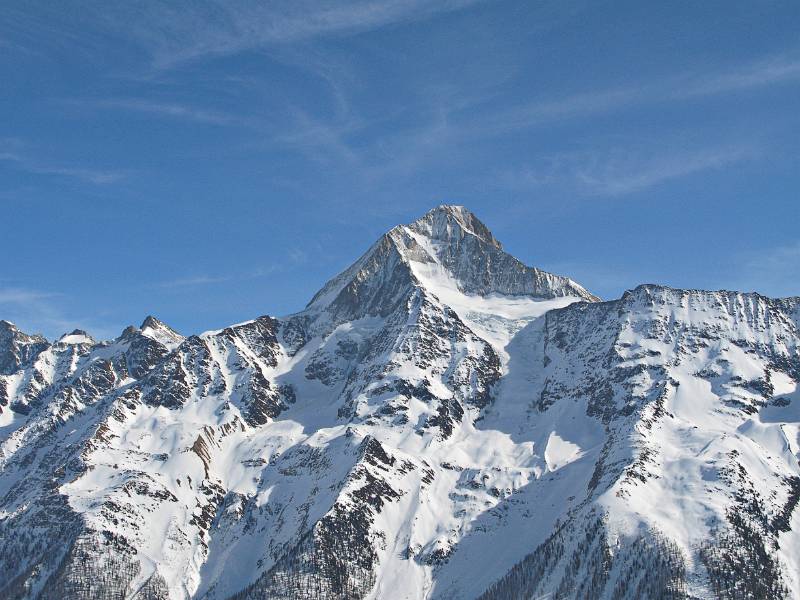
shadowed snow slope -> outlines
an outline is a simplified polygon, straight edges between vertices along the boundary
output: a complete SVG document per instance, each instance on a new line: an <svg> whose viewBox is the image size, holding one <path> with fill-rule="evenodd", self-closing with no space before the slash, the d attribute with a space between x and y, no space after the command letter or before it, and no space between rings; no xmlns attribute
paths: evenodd
<svg viewBox="0 0 800 600"><path fill-rule="evenodd" d="M152 316L110 342L98 342L78 330L53 343L0 321L0 598L276 599L568 598L800 598L800 412L799 300L645 285L604 303L572 280L526 266L507 254L485 225L464 207L440 206L412 224L393 228L351 266L323 287L302 312L282 318L264 317L186 339Z"/></svg>

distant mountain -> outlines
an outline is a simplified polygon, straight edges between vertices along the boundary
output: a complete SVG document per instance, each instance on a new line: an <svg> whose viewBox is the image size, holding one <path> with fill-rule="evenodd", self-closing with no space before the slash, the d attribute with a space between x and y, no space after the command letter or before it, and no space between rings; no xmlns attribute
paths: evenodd
<svg viewBox="0 0 800 600"><path fill-rule="evenodd" d="M800 598L800 298L771 299L755 294L682 290L646 284L604 303L575 281L526 266L507 253L484 224L462 206L440 206L413 223L392 228L350 267L323 286L303 311L283 318L264 317L186 339L153 317L102 343L77 330L53 343L0 322L0 598L264 599L659 598Z"/></svg>

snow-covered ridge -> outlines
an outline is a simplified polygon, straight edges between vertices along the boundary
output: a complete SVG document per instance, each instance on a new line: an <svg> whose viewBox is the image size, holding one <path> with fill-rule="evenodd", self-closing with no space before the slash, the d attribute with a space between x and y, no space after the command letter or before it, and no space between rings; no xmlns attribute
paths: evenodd
<svg viewBox="0 0 800 600"><path fill-rule="evenodd" d="M395 227L315 296L304 311L281 318L265 317L185 338L152 316L108 342L95 342L79 330L52 344L0 321L0 598L256 599L261 598L412 599L493 598L800 598L800 391L800 301L733 292L684 290L646 284L604 303L571 280L528 267L507 254L485 225L464 207L440 206L412 224Z"/></svg>
<svg viewBox="0 0 800 600"><path fill-rule="evenodd" d="M311 313L327 309L342 319L352 319L367 315L386 314L415 286L430 284L431 279L419 279L420 265L435 267L443 277L453 282L462 293L475 296L495 295L542 299L574 297L593 302L599 299L570 279L527 266L505 252L486 226L464 207L443 205L432 210L418 220L408 225L395 227L382 237L350 267L329 281L312 299L307 308Z"/></svg>

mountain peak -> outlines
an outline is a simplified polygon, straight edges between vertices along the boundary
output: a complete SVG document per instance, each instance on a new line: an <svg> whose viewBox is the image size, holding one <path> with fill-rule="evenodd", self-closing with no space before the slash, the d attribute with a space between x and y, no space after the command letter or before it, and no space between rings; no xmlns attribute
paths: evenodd
<svg viewBox="0 0 800 600"><path fill-rule="evenodd" d="M312 299L307 308L327 308L335 316L331 322L354 319L366 315L385 315L401 302L407 292L420 285L430 291L443 283L462 294L481 295L523 296L540 299L573 297L596 302L598 298L570 279L527 266L506 252L487 227L468 209L455 205L440 205L410 224L396 226L383 236L350 267L329 281Z"/></svg>
<svg viewBox="0 0 800 600"><path fill-rule="evenodd" d="M36 343L47 342L40 334L28 334L22 331L12 322L5 320L0 320L0 341L5 340L7 344L12 342L19 343Z"/></svg>
<svg viewBox="0 0 800 600"><path fill-rule="evenodd" d="M503 250L502 244L496 239L486 225L470 211L462 206L452 205L440 205L427 213L421 218L405 227L395 228L395 239L406 259L416 264L428 263L423 269L416 269L418 276L424 271L430 272L430 265L434 263L443 268L455 281L460 292L472 295L499 294L509 296L526 296L543 299L570 296L596 302L597 297L569 278L552 274L526 265Z"/></svg>
<svg viewBox="0 0 800 600"><path fill-rule="evenodd" d="M408 225L410 229L431 239L437 241L446 242L459 241L466 235L471 235L501 251L503 246L496 239L486 225L479 220L473 213L463 206L443 204L427 212L423 217Z"/></svg>
<svg viewBox="0 0 800 600"><path fill-rule="evenodd" d="M68 345L94 344L94 340L86 331L79 329L74 329L71 333L67 333L63 335L58 339L58 343Z"/></svg>
<svg viewBox="0 0 800 600"><path fill-rule="evenodd" d="M29 361L48 346L48 342L40 335L29 335L19 330L15 324L6 320L0 320L0 375L7 375L13 372L23 364Z"/></svg>
<svg viewBox="0 0 800 600"><path fill-rule="evenodd" d="M124 329L120 335L120 338L124 339L133 337L139 333L139 329L132 325L129 325Z"/></svg>
<svg viewBox="0 0 800 600"><path fill-rule="evenodd" d="M152 315L148 315L143 321L140 327L141 331L147 328L158 329L167 327L164 323Z"/></svg>
<svg viewBox="0 0 800 600"><path fill-rule="evenodd" d="M183 340L183 336L169 326L152 315L148 315L141 324L140 329L141 333L156 340L170 348L176 344Z"/></svg>

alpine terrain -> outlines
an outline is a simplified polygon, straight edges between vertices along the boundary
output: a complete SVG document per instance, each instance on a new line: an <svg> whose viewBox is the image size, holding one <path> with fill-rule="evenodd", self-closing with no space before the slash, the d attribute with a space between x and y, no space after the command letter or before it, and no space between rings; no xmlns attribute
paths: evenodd
<svg viewBox="0 0 800 600"><path fill-rule="evenodd" d="M507 253L483 223L461 206L440 206L413 223L392 228L350 267L324 285L302 312L279 318L267 316L186 338L152 316L110 341L97 341L79 329L52 342L0 320L0 597L12 599L263 599L800 598L800 298L772 299L754 293L686 290L643 284L614 301L602 301L575 281L526 266Z"/></svg>

